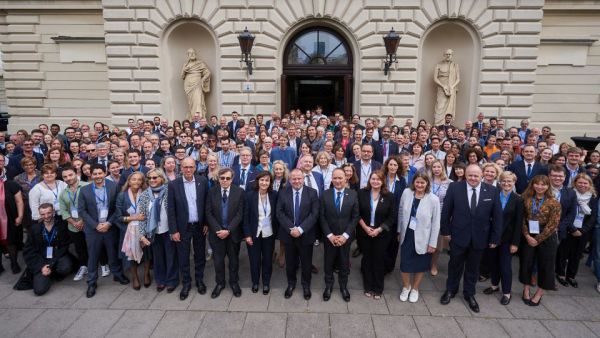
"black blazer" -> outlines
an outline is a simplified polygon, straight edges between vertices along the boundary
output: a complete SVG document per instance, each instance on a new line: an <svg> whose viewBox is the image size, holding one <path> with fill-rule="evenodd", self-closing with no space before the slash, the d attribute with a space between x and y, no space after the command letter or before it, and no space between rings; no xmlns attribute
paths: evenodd
<svg viewBox="0 0 600 338"><path fill-rule="evenodd" d="M84 220L84 231L91 233L95 233L98 225L98 213L96 199L94 192L95 183L93 181L92 183L82 187L80 190L78 204L78 215ZM109 210L108 213L108 222L114 225L114 218L116 205L117 189L117 184L109 180L105 180L105 186L107 190L107 202Z"/></svg>
<svg viewBox="0 0 600 338"><path fill-rule="evenodd" d="M253 240L257 238L256 235L258 227L258 222L259 216L258 212L259 204L259 193L255 190L250 190L246 192L246 204L244 210L244 214L243 231L244 237L252 237ZM279 226L275 214L277 203L277 197L278 193L275 191L270 191L268 195L271 211L271 225L275 236L277 235Z"/></svg>
<svg viewBox="0 0 600 338"><path fill-rule="evenodd" d="M383 140L381 139L375 143L374 144L374 154L373 159L381 163L383 163L384 152L383 145ZM399 148L397 143L391 140L388 140L388 150L389 156L397 155L399 152Z"/></svg>
<svg viewBox="0 0 600 338"><path fill-rule="evenodd" d="M299 237L304 245L312 245L315 240L315 227L317 223L319 215L319 210L320 202L316 190L308 187L304 186L301 193L300 214L299 218L300 222L299 227L303 230L303 234ZM294 226L294 190L292 186L287 186L279 191L276 210L276 215L280 228L278 238L285 243L291 243L294 238L289 234Z"/></svg>
<svg viewBox="0 0 600 338"><path fill-rule="evenodd" d="M451 240L460 247L472 247L476 249L483 250L490 244L499 244L501 237L501 231L503 223L503 215L500 201L497 189L490 185L482 182L479 193L476 211L472 216L470 209L470 205L467 193L467 181L455 182L450 184L444 200L441 217L441 234L445 236L452 235Z"/></svg>
<svg viewBox="0 0 600 338"><path fill-rule="evenodd" d="M239 187L232 184L228 190L228 199L227 222L228 226L227 230L229 230L231 239L236 243L240 242L242 238L242 223L244 214L245 198L244 190ZM208 193L205 210L206 222L209 227L209 240L217 240L216 231L225 230L223 227L222 208L222 200L221 187L217 186L210 189Z"/></svg>
<svg viewBox="0 0 600 338"><path fill-rule="evenodd" d="M168 183L167 200L167 212L169 227L169 233L172 234L184 231L188 228L188 222L189 216L187 202L184 185L183 177L179 177ZM198 221L200 225L204 225L205 221L204 209L208 188L208 186L206 178L195 174L194 178L196 186L196 205L198 216Z"/></svg>
<svg viewBox="0 0 600 338"><path fill-rule="evenodd" d="M577 206L578 208L577 198L576 194L574 190L570 188L563 187L560 191L561 216L558 230L558 236L560 240L565 239L567 234L575 230L573 224L577 215Z"/></svg>
<svg viewBox="0 0 600 338"><path fill-rule="evenodd" d="M520 160L512 163L507 168L507 170L513 172L517 176L517 180L515 186L515 190L518 194L522 194L527 187L529 180L537 175L547 175L547 168L541 164L539 162L535 161L532 167L532 171L530 176L528 177L526 173L526 166L524 160Z"/></svg>
<svg viewBox="0 0 600 338"><path fill-rule="evenodd" d="M524 210L524 205L523 200L520 196L513 192L510 193L508 201L503 211L503 216L502 233L500 243L509 243L518 247L522 236L522 230ZM502 193L500 190L498 194Z"/></svg>
<svg viewBox="0 0 600 338"><path fill-rule="evenodd" d="M251 164L250 164L246 173L246 185L244 190L247 191L254 189L255 179L258 173L255 167ZM241 166L238 161L234 161L232 168L233 172L234 172L232 184L239 187L241 182Z"/></svg>
<svg viewBox="0 0 600 338"><path fill-rule="evenodd" d="M569 234L576 231L576 230L580 230L584 235L589 233L593 230L596 223L597 214L598 210L598 201L597 197L592 197L588 203L588 205L591 209L591 214L584 217L582 227L581 229L577 229L572 222L570 226L567 230Z"/></svg>
<svg viewBox="0 0 600 338"><path fill-rule="evenodd" d="M388 192L381 194L375 211L374 224L375 228L382 227L385 231L389 231L393 230L395 221L394 217L396 205L394 196ZM370 225L371 211L371 191L366 189L361 189L358 191L359 209L360 218L368 225ZM366 236L361 227L358 227L357 236Z"/></svg>
<svg viewBox="0 0 600 338"><path fill-rule="evenodd" d="M359 210L358 195L354 190L348 189L344 189L341 210L337 210L335 207L335 201L337 192L335 188L332 188L325 191L321 199L320 216L320 223L324 236L331 234L335 236L342 235L344 232L352 238L359 219Z"/></svg>
<svg viewBox="0 0 600 338"><path fill-rule="evenodd" d="M23 256L29 271L34 274L39 273L44 265L49 264L53 268L60 258L68 254L68 251L70 243L70 236L67 228L63 223L56 219L55 220L54 227L57 229L57 233L50 245L54 248L52 259L48 262L46 255L47 242L44 238L42 229L44 226L43 222L36 222L31 227L31 234L27 240L23 250Z"/></svg>

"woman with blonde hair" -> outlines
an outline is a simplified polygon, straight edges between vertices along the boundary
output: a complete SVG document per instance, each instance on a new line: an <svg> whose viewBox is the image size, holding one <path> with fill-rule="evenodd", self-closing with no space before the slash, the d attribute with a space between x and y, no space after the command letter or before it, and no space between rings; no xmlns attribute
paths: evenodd
<svg viewBox="0 0 600 338"><path fill-rule="evenodd" d="M324 190L328 190L331 184L333 171L337 168L335 165L331 163L331 159L328 153L324 151L321 151L317 153L315 160L316 164L312 170L314 172L318 172L323 176L324 184Z"/></svg>
<svg viewBox="0 0 600 338"><path fill-rule="evenodd" d="M496 187L498 186L498 181L497 183L498 178L503 171L498 164L491 162L487 163L482 164L482 172L483 174L482 178L483 182L484 182L493 186Z"/></svg>
<svg viewBox="0 0 600 338"><path fill-rule="evenodd" d="M207 177L209 189L216 185L220 184L219 183L218 177L218 173L221 169L217 155L214 153L210 153L207 157L207 169L205 173L206 178Z"/></svg>
<svg viewBox="0 0 600 338"><path fill-rule="evenodd" d="M449 186L452 181L447 177L444 164L441 160L435 160L431 166L431 193L436 196L437 196L440 204L440 211L441 209ZM432 255L430 273L432 276L436 276L438 272L437 262L441 251L448 248L448 242L440 234L439 236L435 252Z"/></svg>

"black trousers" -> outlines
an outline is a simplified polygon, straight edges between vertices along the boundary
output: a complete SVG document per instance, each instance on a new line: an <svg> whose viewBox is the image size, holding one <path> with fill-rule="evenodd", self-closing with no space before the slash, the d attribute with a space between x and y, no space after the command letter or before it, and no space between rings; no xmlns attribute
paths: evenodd
<svg viewBox="0 0 600 338"><path fill-rule="evenodd" d="M334 283L334 266L338 265L339 269L338 280L340 288L346 288L347 285L350 266L349 265L349 259L351 240L347 240L345 244L340 247L335 247L326 237L324 240L324 276L326 287L332 287Z"/></svg>
<svg viewBox="0 0 600 338"><path fill-rule="evenodd" d="M383 258L384 264L384 272L387 273L394 271L396 262L400 248L400 244L395 236L389 240L386 246L386 250ZM396 234L396 232L391 232L389 233Z"/></svg>
<svg viewBox="0 0 600 338"><path fill-rule="evenodd" d="M77 262L78 267L87 266L88 262L88 255L87 246L85 238L83 231L75 232L69 231L70 239L74 246L77 258ZM102 259L100 259L102 266Z"/></svg>
<svg viewBox="0 0 600 338"><path fill-rule="evenodd" d="M167 232L160 234L155 234L151 246L152 250L153 266L154 275L157 285L164 285L168 287L176 287L179 281L177 258L177 252L175 244L170 238L169 232Z"/></svg>
<svg viewBox="0 0 600 338"><path fill-rule="evenodd" d="M294 238L289 242L285 242L285 257L287 281L289 286L295 286L297 281L296 273L298 268L298 264L300 263L301 269L301 285L304 287L310 288L312 274L311 270L312 266L313 243L307 244L306 245L302 243L302 238Z"/></svg>
<svg viewBox="0 0 600 338"><path fill-rule="evenodd" d="M227 256L228 260L229 276L229 281L230 285L237 284L239 281L239 258L240 244L233 241L230 236L224 239L219 239L215 234L211 233L209 236L209 241L213 251L213 259L215 271L215 280L218 285L225 285L225 257Z"/></svg>
<svg viewBox="0 0 600 338"><path fill-rule="evenodd" d="M512 286L512 254L510 254L510 243L503 243L493 249L487 248L484 257L487 256L491 278L491 284L497 287L501 281L502 285L502 290L503 294L510 294Z"/></svg>
<svg viewBox="0 0 600 338"><path fill-rule="evenodd" d="M522 284L531 285L531 278L533 274L534 266L537 266L537 284L541 289L548 290L553 290L555 285L554 278L555 261L558 244L557 234L553 234L535 247L530 247L526 241L521 245L520 252L520 257L519 280Z"/></svg>
<svg viewBox="0 0 600 338"><path fill-rule="evenodd" d="M479 267L482 255L483 255L483 249L476 249L471 246L463 247L457 245L450 241L450 259L448 265L448 276L446 284L446 289L450 292L454 294L458 292L461 277L463 277L463 296L475 296L475 288L479 274Z"/></svg>
<svg viewBox="0 0 600 338"><path fill-rule="evenodd" d="M191 286L191 276L190 259L191 249L193 248L196 284L203 282L204 270L206 259L205 255L206 237L202 231L202 227L197 223L193 224L189 224L185 231L180 232L180 242L176 242L177 253L178 257L179 267L182 277L182 284L185 286Z"/></svg>
<svg viewBox="0 0 600 338"><path fill-rule="evenodd" d="M252 283L258 285L262 274L262 280L263 286L269 286L272 273L272 264L275 241L275 235L264 238L264 237L253 238L253 245L247 247L249 258Z"/></svg>
<svg viewBox="0 0 600 338"><path fill-rule="evenodd" d="M44 276L39 270L33 274L33 290L35 295L40 296L46 293L50 288L53 278L58 279L62 278L66 276L71 272L72 268L72 261L69 255L67 254L57 260L51 268L52 272L49 276Z"/></svg>
<svg viewBox="0 0 600 338"><path fill-rule="evenodd" d="M560 276L565 276L568 278L575 278L577 274L579 266L579 263L582 257L583 251L588 241L588 236L587 234L577 237L567 234L566 238L560 242L557 252L556 261L556 274Z"/></svg>
<svg viewBox="0 0 600 338"><path fill-rule="evenodd" d="M368 292L372 292L379 295L383 292L384 286L385 265L384 260L388 247L389 241L395 241L389 232L383 232L378 236L373 238L369 237L361 237L360 241L363 255L361 262L361 270L363 277L363 281L364 291Z"/></svg>

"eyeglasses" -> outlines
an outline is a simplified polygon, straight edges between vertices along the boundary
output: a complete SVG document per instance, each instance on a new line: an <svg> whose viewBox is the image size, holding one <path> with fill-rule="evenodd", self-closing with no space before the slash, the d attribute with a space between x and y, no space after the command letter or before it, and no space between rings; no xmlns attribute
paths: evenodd
<svg viewBox="0 0 600 338"><path fill-rule="evenodd" d="M88 152L96 152L96 149L87 149Z"/></svg>
<svg viewBox="0 0 600 338"><path fill-rule="evenodd" d="M222 176L218 178L221 180L226 181L232 180L232 177L226 176Z"/></svg>
<svg viewBox="0 0 600 338"><path fill-rule="evenodd" d="M154 180L160 178L159 176L151 176L147 177L149 180Z"/></svg>

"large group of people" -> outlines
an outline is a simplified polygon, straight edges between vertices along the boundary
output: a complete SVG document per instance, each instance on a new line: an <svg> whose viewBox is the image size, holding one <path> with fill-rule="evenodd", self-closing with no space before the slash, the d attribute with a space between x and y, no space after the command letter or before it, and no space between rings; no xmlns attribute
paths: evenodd
<svg viewBox="0 0 600 338"><path fill-rule="evenodd" d="M378 301L383 296L385 275L400 269L402 284L399 300L417 303L424 274L438 275L440 254L449 253L446 288L439 302L447 305L458 292L463 278L463 296L474 313L480 310L475 298L476 282L491 281L484 294L501 293L500 304L507 305L511 300L513 255L519 255L518 279L523 286L522 301L529 306L539 305L545 291L578 286L577 273L584 252L589 252L588 263L594 267L600 293L600 237L597 190L600 184L600 152L584 150L568 143L557 144L550 127L530 128L526 119L517 127L507 127L504 120L478 113L476 121L467 121L463 127L453 126L453 115L446 115L443 125L433 126L423 119L414 126L411 118L401 122L393 117L361 119L357 114L347 121L341 113L325 115L319 105L312 111L293 110L282 116L274 112L267 120L261 113L244 121L236 111L229 118L194 114L191 120L169 122L163 118L128 120L128 128L118 129L96 121L91 127L74 118L68 127L42 124L32 131L20 130L8 136L0 131L0 244L14 274L21 273L19 251L27 265L20 282L29 280L35 295L45 294L52 284L72 274L75 281L87 279L87 298L97 293L99 275L140 290L155 284L157 291L171 293L180 285L179 299L186 300L194 285L200 294L207 293L204 272L207 260L212 260L216 275L211 297L217 298L228 283L235 297L241 297L239 259L250 260L251 292L269 294L274 264L285 269L287 285L283 296L291 298L296 287L299 269L303 297L310 300L312 275L319 272L312 257L315 246L323 247L324 302L331 299L336 277L342 299L349 301L350 258L362 255L360 266L365 296ZM247 249L247 258L239 252L243 242Z"/></svg>

